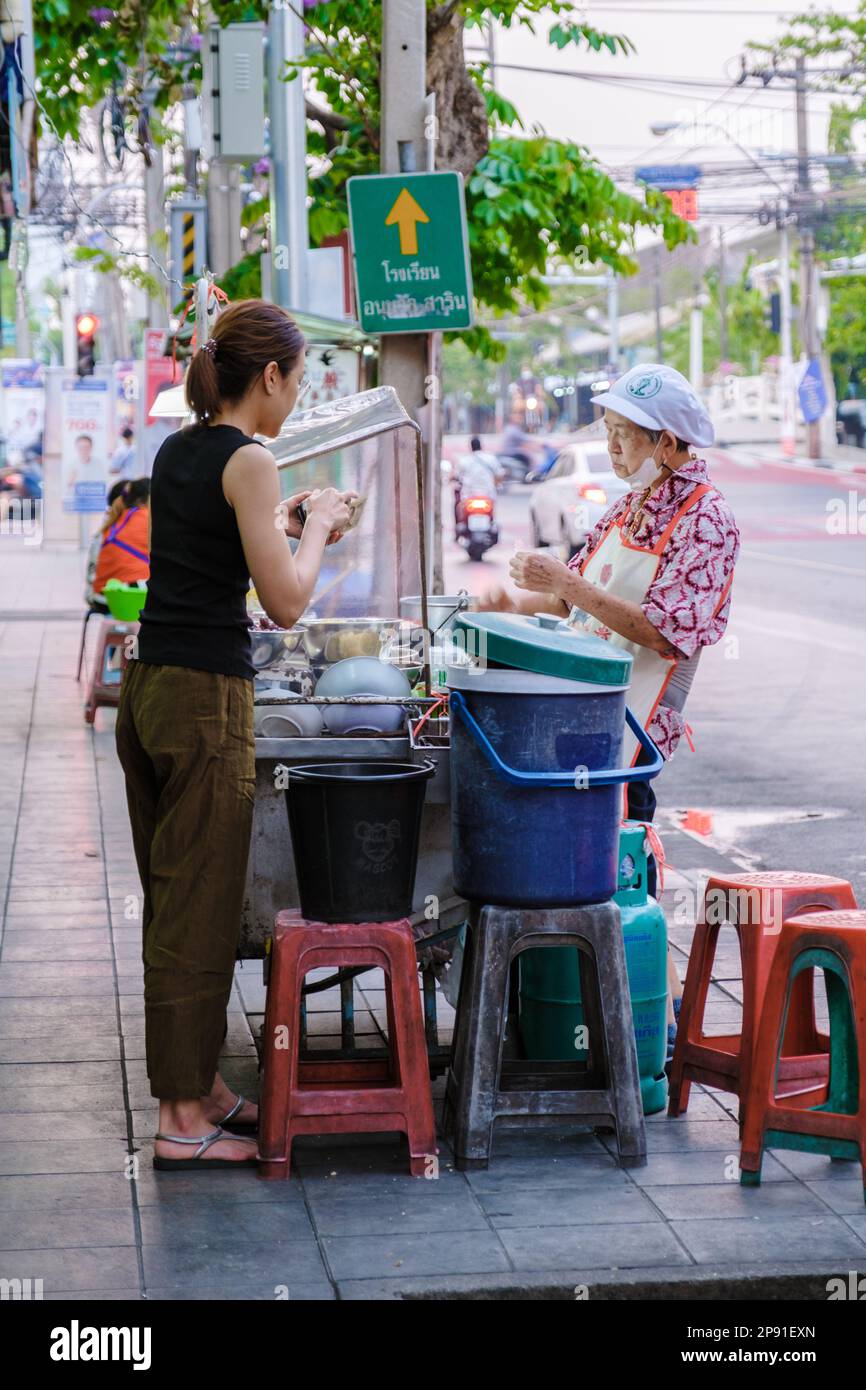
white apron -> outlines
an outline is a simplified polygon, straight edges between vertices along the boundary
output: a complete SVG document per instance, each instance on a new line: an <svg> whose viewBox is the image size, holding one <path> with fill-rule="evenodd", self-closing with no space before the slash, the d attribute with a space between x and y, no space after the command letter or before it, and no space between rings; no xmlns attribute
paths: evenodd
<svg viewBox="0 0 866 1390"><path fill-rule="evenodd" d="M606 592L626 601L642 604L656 577L664 550L683 515L693 507L704 494L715 490L711 484L701 484L692 491L672 519L654 546L645 550L624 537L622 529L623 518L612 521L595 550L579 567L579 573ZM569 622L629 652L633 658L632 676L627 698L629 706L642 728L648 729L665 692L674 677L680 662L633 642L613 631L599 620L573 607ZM638 757L640 746L634 735L626 727L621 765L632 766ZM716 608L717 613L726 598L731 584L731 575Z"/></svg>

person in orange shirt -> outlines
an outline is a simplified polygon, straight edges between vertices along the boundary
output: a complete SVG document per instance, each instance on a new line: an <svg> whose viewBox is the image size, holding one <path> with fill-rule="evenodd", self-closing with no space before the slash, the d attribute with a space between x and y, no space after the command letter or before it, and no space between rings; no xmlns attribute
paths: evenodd
<svg viewBox="0 0 866 1390"><path fill-rule="evenodd" d="M150 481L147 477L127 482L120 500L121 508L118 515L111 514L103 530L103 539L97 562L93 586L94 594L102 594L108 579L116 578L125 584L149 580L150 519L149 512Z"/></svg>

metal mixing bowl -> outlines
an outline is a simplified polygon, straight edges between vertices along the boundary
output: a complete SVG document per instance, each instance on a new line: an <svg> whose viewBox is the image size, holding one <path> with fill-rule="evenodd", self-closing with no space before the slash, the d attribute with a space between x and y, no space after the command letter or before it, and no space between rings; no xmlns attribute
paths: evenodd
<svg viewBox="0 0 866 1390"><path fill-rule="evenodd" d="M291 629L265 630L251 629L250 633L252 650L251 659L256 671L264 671L274 666L288 654L296 650L303 639L304 629L302 625L297 625Z"/></svg>
<svg viewBox="0 0 866 1390"><path fill-rule="evenodd" d="M371 616L354 618L306 619L303 643L310 661L320 666L328 666L340 660L353 656L369 656L378 657L383 646L392 640L402 626L399 619L383 619Z"/></svg>

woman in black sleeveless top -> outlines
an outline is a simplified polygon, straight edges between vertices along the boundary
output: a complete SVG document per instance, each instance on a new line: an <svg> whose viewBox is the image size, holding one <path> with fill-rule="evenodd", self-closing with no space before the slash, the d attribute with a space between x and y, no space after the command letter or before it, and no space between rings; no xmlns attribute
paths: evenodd
<svg viewBox="0 0 866 1390"><path fill-rule="evenodd" d="M304 339L291 317L277 306L257 300L235 304L218 318L211 340L193 356L186 379L186 398L198 422L166 438L155 460L152 479L150 581L138 639L137 660L130 662L122 687L116 734L143 893L143 944L147 1073L160 1104L154 1166L181 1170L246 1166L255 1162L255 1144L220 1129L220 1120L254 1129L256 1106L232 1094L217 1072L236 955L254 801L253 675L246 597L251 577L268 616L285 628L299 620L313 593L325 547L349 518L348 495L329 487L310 500L302 535L294 507L304 494L281 504L275 457L252 436L275 437L303 386ZM301 537L293 557L286 533Z"/></svg>

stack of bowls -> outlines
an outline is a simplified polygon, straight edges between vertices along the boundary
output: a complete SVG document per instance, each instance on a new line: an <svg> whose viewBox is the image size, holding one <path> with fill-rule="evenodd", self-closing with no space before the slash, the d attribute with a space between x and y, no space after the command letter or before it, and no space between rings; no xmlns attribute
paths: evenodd
<svg viewBox="0 0 866 1390"><path fill-rule="evenodd" d="M403 672L376 657L358 656L339 660L322 674L316 686L316 695L323 697L352 696L381 696L410 698L411 685ZM334 736L360 735L385 736L397 734L405 721L405 708L399 704L366 705L335 704L320 706L327 730Z"/></svg>

